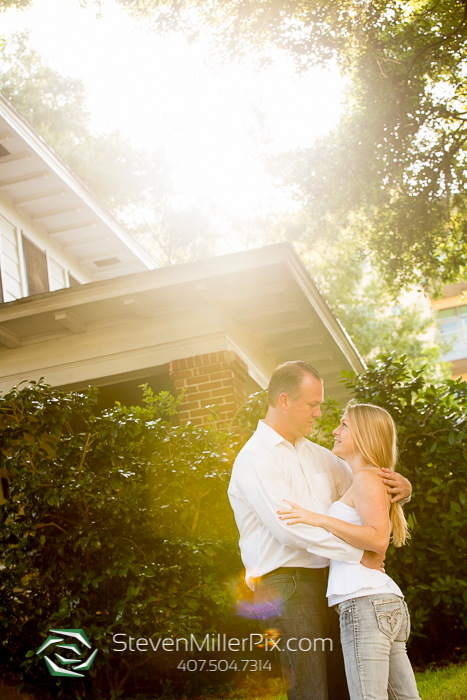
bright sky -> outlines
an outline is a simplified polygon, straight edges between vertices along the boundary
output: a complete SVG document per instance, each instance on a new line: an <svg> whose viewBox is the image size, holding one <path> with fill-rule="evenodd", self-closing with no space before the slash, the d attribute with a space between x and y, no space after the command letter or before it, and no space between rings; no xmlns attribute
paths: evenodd
<svg viewBox="0 0 467 700"><path fill-rule="evenodd" d="M316 136L324 133L337 123L340 109L342 82L337 72L314 70L302 76L297 76L291 61L281 54L277 55L273 67L257 73L251 65L230 64L216 67L208 66L209 48L205 42L188 46L183 36L160 37L135 21L113 0L103 0L100 20L90 2L87 9L81 8L78 0L35 0L31 9L24 11L8 10L1 15L1 30L5 36L17 31L29 30L32 43L57 71L83 80L89 94L88 103L94 130L101 131L117 128L137 146L153 150L163 145L174 170L174 178L181 197L188 202L196 198L209 199L228 214L244 216L290 205L264 174L258 151L275 153L311 144ZM264 116L271 141L262 144L258 138L257 119L258 109Z"/></svg>

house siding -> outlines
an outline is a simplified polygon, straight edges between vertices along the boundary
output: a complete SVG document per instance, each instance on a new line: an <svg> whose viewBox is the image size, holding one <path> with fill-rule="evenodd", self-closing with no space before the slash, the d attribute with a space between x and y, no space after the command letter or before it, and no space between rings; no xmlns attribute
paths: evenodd
<svg viewBox="0 0 467 700"><path fill-rule="evenodd" d="M69 286L69 274L81 284L93 281L92 275L83 268L76 259L71 256L46 233L36 226L2 194L0 194L0 251L1 259L0 263L2 279L3 297L5 302L14 300L28 295L28 289L22 249L21 234L46 254L47 258L50 290L52 291Z"/></svg>

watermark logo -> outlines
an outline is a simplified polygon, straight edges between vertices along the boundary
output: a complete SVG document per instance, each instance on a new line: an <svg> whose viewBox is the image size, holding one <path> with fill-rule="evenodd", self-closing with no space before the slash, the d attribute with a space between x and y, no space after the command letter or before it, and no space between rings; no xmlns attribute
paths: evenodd
<svg viewBox="0 0 467 700"><path fill-rule="evenodd" d="M40 654L47 650L49 655L45 655L44 658L51 676L66 677L84 677L84 674L78 671L88 671L91 667L97 653L97 649L91 653L89 652L92 648L88 638L83 629L51 629L49 635L45 641L35 653ZM53 652L55 661L50 658Z"/></svg>

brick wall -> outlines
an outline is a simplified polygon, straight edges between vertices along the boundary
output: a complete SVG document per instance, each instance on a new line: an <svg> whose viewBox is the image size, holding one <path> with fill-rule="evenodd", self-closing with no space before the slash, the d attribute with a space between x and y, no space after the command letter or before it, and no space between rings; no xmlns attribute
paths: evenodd
<svg viewBox="0 0 467 700"><path fill-rule="evenodd" d="M190 420L193 424L199 426L204 424L210 414L210 410L206 409L206 405L217 405L222 421L232 419L246 399L245 384L247 376L247 366L233 351L221 351L173 361L167 364L167 371L174 384L177 394L185 388L185 394L179 410L179 417L182 422Z"/></svg>

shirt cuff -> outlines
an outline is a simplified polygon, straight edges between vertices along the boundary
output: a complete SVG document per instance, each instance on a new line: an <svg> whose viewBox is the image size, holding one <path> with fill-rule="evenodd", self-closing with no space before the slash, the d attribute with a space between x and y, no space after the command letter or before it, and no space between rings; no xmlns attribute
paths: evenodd
<svg viewBox="0 0 467 700"><path fill-rule="evenodd" d="M348 544L349 551L345 561L349 563L356 564L360 563L362 558L364 554L364 550L359 549Z"/></svg>

